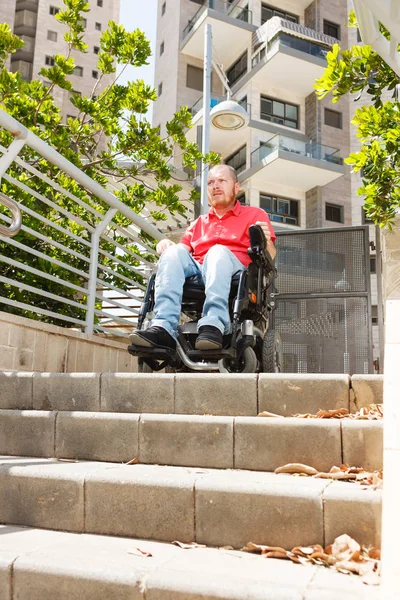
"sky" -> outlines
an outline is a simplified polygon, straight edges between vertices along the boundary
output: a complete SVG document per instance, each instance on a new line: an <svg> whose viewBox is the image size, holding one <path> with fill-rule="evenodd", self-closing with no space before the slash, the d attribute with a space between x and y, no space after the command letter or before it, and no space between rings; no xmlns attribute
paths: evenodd
<svg viewBox="0 0 400 600"><path fill-rule="evenodd" d="M156 40L157 14L157 0L121 0L120 22L129 32L137 28L144 31L151 43L152 55L149 60L150 65L138 68L132 67L128 67L119 81L122 83L137 79L142 79L149 85L154 85L154 56ZM148 119L151 120L151 113L149 110Z"/></svg>

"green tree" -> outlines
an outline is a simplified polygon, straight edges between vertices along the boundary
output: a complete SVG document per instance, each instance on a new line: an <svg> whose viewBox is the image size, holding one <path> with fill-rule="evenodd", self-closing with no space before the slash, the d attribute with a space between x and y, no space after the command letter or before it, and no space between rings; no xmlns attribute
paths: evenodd
<svg viewBox="0 0 400 600"><path fill-rule="evenodd" d="M187 107L182 107L166 125L166 136L162 138L158 128L152 127L146 116L150 103L156 99L156 91L139 79L122 85L115 74L117 62L124 71L129 64L136 67L146 64L151 52L149 42L140 30L129 32L111 20L101 36L98 63L99 76L89 97L74 93L70 79L75 67L72 51L87 52L81 16L90 10L87 0L64 0L64 9L55 17L67 27L64 38L68 45L67 56L54 55L54 65L39 72L43 80L25 81L18 72L12 72L5 67L7 59L25 45L6 24L0 24L0 107L49 144L98 183L107 188L112 176L122 188L115 192L118 198L138 214L149 204L157 207L150 212L153 220L165 220L168 212L184 214L186 209L177 196L182 189L176 179L171 179L171 162L176 152L180 153L183 166L193 169L202 157L197 145L187 141L184 132L191 124L191 116ZM94 227L94 211L104 214L108 207L51 164L26 147L19 156L39 172L40 176L27 172L14 162L1 182L1 191L21 202L28 212L24 211L23 222L33 233L22 232L14 239L23 246L16 247L4 242L0 243L0 253L57 277L61 277L78 286L82 286L85 280L79 275L26 252L25 246L62 262L63 251L57 244L65 244L75 252L68 264L78 270L87 270L88 246L86 242L86 225ZM122 234L130 222L119 213L115 219L120 228L114 232L114 241L128 249L131 254L119 255L114 244L101 240L102 264L111 270L104 275L105 279L121 288L129 285L117 276L132 277L128 266L139 266L140 249ZM0 295L62 314L82 318L85 313L80 309L0 282ZM1 261L0 272L2 276L75 300L75 291ZM64 120L54 97L60 89L70 91L70 102L78 111L77 117ZM92 208L91 212L73 202L46 182L46 176ZM0 145L7 148L12 141L12 134L0 130ZM37 211L46 219L57 223L58 231L36 218L28 211ZM37 318L33 312L20 311L3 304L2 309ZM143 181L144 173L152 173L155 186ZM29 192L14 185L13 178L29 186ZM152 248L154 243L142 231L141 236ZM214 163L218 157L211 152L205 159ZM113 84L104 86L105 76L112 76ZM70 220L66 211L72 212L78 219L75 223ZM30 189L49 200L45 205ZM154 260L154 253L149 252L142 254L149 260ZM43 317L62 326L65 322ZM63 230L71 231L76 237L72 239ZM136 277L138 283L144 283L139 273ZM196 194L194 190L189 197L194 201ZM39 240L34 232L40 232L42 236Z"/></svg>
<svg viewBox="0 0 400 600"><path fill-rule="evenodd" d="M399 77L369 45L356 45L342 51L337 44L327 56L327 67L323 75L316 83L317 96L321 99L331 93L333 104L346 94L355 95L356 101L368 96L371 104L359 106L351 123L357 128L357 135L361 144L360 151L350 155L345 161L356 173L362 169L362 185L358 191L359 195L365 196L365 211L368 218L381 227L387 226L390 228L400 204L400 105L395 98L396 85L400 83ZM349 20L349 27L357 27L356 15L352 10ZM390 39L389 32L381 25L381 31L386 38Z"/></svg>

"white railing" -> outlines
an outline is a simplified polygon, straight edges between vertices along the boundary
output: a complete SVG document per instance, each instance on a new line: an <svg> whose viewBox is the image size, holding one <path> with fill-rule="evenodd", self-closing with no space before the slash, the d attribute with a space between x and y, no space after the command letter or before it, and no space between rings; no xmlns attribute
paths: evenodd
<svg viewBox="0 0 400 600"><path fill-rule="evenodd" d="M18 234L21 229L22 223L22 217L20 209L17 203L13 200L1 193L0 194L0 203L7 207L11 213L13 218L12 217L11 224L7 227L0 225L0 235L6 237L13 237Z"/></svg>
<svg viewBox="0 0 400 600"><path fill-rule="evenodd" d="M4 237L4 227L0 233L0 309L38 319L45 317L54 323L84 330L87 334L104 331L119 335L127 335L131 327L135 325L147 279L154 267L154 251L142 234L158 240L164 236L156 227L130 209L115 196L66 159L53 148L5 112L0 109L0 128L11 133L8 147L0 146L0 183L6 196L16 203L22 214L21 234L14 237ZM13 221L8 215L0 212L0 220L8 225Z"/></svg>
<svg viewBox="0 0 400 600"><path fill-rule="evenodd" d="M262 45L267 43L280 33L286 33L304 39L308 40L311 42L323 44L327 46L331 46L339 41L332 37L314 30L301 24L292 22L279 17L273 17L266 22L254 32L252 42L253 53Z"/></svg>

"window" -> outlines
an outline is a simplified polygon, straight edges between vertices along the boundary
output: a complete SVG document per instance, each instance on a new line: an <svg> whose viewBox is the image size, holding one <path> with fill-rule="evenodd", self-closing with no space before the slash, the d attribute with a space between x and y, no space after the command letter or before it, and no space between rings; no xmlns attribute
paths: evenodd
<svg viewBox="0 0 400 600"><path fill-rule="evenodd" d="M73 90L68 92L68 98L70 99L77 95L80 96L82 95L82 92L75 90Z"/></svg>
<svg viewBox="0 0 400 600"><path fill-rule="evenodd" d="M56 32L49 30L47 32L47 39L50 41L57 42L58 35L57 32Z"/></svg>
<svg viewBox="0 0 400 600"><path fill-rule="evenodd" d="M286 198L272 196L260 193L260 207L267 212L271 221L295 225L299 225L299 203L298 201Z"/></svg>
<svg viewBox="0 0 400 600"><path fill-rule="evenodd" d="M376 256L370 256L370 272L371 274L375 274L376 272Z"/></svg>
<svg viewBox="0 0 400 600"><path fill-rule="evenodd" d="M226 164L231 166L236 170L237 174L239 174L246 169L246 156L247 150L245 145L225 160Z"/></svg>
<svg viewBox="0 0 400 600"><path fill-rule="evenodd" d="M289 127L297 129L299 128L299 107L282 101L262 96L261 99L260 113L261 119Z"/></svg>
<svg viewBox="0 0 400 600"><path fill-rule="evenodd" d="M326 20L324 20L323 23L323 30L324 34L325 34L339 40L341 39L340 34L340 25L334 23Z"/></svg>
<svg viewBox="0 0 400 600"><path fill-rule="evenodd" d="M98 55L100 51L100 48L98 46L94 46L93 49L94 54Z"/></svg>
<svg viewBox="0 0 400 600"><path fill-rule="evenodd" d="M166 3L165 1L162 5L161 12L161 16L163 16L165 14L166 10Z"/></svg>
<svg viewBox="0 0 400 600"><path fill-rule="evenodd" d="M50 6L49 9L49 14L54 16L60 12L60 8L54 6Z"/></svg>
<svg viewBox="0 0 400 600"><path fill-rule="evenodd" d="M74 70L73 74L80 77L83 77L83 68L79 66L76 66L74 69Z"/></svg>
<svg viewBox="0 0 400 600"><path fill-rule="evenodd" d="M97 0L97 6L102 7L103 7L103 0Z"/></svg>
<svg viewBox="0 0 400 600"><path fill-rule="evenodd" d="M99 72L96 70L92 70L92 78L97 79L99 78Z"/></svg>
<svg viewBox="0 0 400 600"><path fill-rule="evenodd" d="M326 108L325 109L325 125L326 125L337 128L342 129L342 113Z"/></svg>
<svg viewBox="0 0 400 600"><path fill-rule="evenodd" d="M161 96L162 95L163 87L162 81L158 86L158 96Z"/></svg>
<svg viewBox="0 0 400 600"><path fill-rule="evenodd" d="M379 324L378 317L378 306L376 305L372 305L371 308L371 315L372 325L377 325Z"/></svg>
<svg viewBox="0 0 400 600"><path fill-rule="evenodd" d="M164 40L162 43L161 41L160 48L160 56L164 53L165 47Z"/></svg>
<svg viewBox="0 0 400 600"><path fill-rule="evenodd" d="M246 205L246 196L245 192L240 192L237 196L236 198L239 202L242 205Z"/></svg>
<svg viewBox="0 0 400 600"><path fill-rule="evenodd" d="M367 218L366 213L364 207L362 207L361 210L361 221L363 225L369 224L373 224L373 222L371 219Z"/></svg>
<svg viewBox="0 0 400 600"><path fill-rule="evenodd" d="M274 17L277 16L281 18L295 23L299 23L299 17L290 13L280 10L266 4L262 4L261 15L261 24L265 23L265 22Z"/></svg>
<svg viewBox="0 0 400 600"><path fill-rule="evenodd" d="M82 17L79 21L79 22L83 27L85 30L87 26L87 19L83 18Z"/></svg>
<svg viewBox="0 0 400 600"><path fill-rule="evenodd" d="M46 56L45 59L45 64L48 66L54 66L55 62L55 61L54 57L50 56Z"/></svg>
<svg viewBox="0 0 400 600"><path fill-rule="evenodd" d="M97 22L95 24L95 28L97 31L101 31L102 30L102 26L101 23Z"/></svg>
<svg viewBox="0 0 400 600"><path fill-rule="evenodd" d="M200 91L204 90L203 89L203 69L201 68L190 65L187 65L186 87Z"/></svg>
<svg viewBox="0 0 400 600"><path fill-rule="evenodd" d="M227 71L226 73L230 88L247 72L247 50Z"/></svg>
<svg viewBox="0 0 400 600"><path fill-rule="evenodd" d="M342 223L344 222L343 213L344 213L342 205L337 205L325 203L325 220L333 222Z"/></svg>

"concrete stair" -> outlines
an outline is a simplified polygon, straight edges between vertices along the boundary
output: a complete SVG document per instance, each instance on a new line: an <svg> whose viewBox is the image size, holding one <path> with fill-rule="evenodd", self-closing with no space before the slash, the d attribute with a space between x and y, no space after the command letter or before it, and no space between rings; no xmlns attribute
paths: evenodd
<svg viewBox="0 0 400 600"><path fill-rule="evenodd" d="M0 373L0 524L0 570L0 600L82 599L198 599L258 598L311 600L345 598L377 598L378 589L363 585L358 578L337 574L320 567L307 567L237 552L249 541L289 548L317 543L326 545L345 532L362 543L380 546L381 492L352 483L275 474L273 469L289 462L302 462L324 472L343 462L373 470L382 467L382 422L256 417L263 410L285 415L344 407L353 412L368 404L382 402L382 378L370 376L280 375L60 374ZM170 545L175 540L205 544L207 548L186 550ZM129 553L130 547L150 552L152 557ZM236 551L217 549L229 545ZM137 464L123 464L137 458Z"/></svg>

